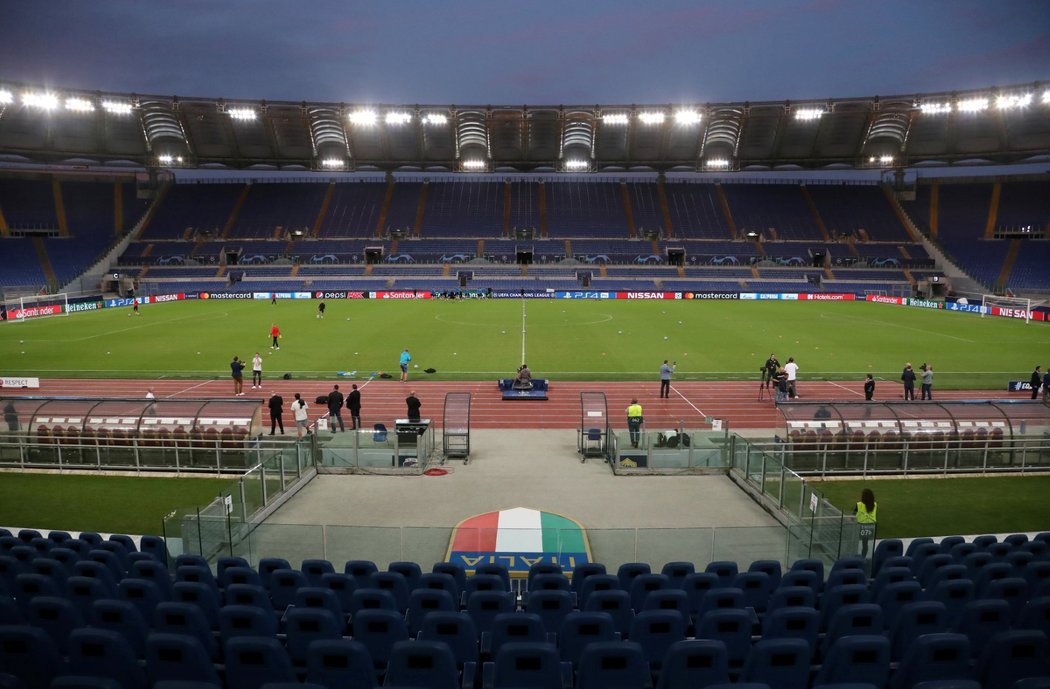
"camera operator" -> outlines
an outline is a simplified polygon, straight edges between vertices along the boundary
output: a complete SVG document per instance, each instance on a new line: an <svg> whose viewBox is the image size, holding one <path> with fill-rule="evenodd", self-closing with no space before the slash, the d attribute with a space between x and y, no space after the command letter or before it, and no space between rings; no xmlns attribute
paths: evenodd
<svg viewBox="0 0 1050 689"><path fill-rule="evenodd" d="M772 352L760 370L762 377L762 381L766 389L769 389L773 380L776 376L778 369L780 368L780 364L775 355Z"/></svg>

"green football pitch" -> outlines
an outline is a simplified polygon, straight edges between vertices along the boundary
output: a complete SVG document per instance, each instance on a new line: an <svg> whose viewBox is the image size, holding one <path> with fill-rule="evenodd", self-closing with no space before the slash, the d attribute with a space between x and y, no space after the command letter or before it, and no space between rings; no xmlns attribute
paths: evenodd
<svg viewBox="0 0 1050 689"><path fill-rule="evenodd" d="M959 313L859 302L622 301L516 300L328 300L326 318L317 319L317 300L294 300L278 302L250 301L191 301L143 306L139 317L124 307L0 326L0 374L60 377L226 377L234 354L248 360L256 351L263 352L270 375L288 372L299 377L334 377L338 371L358 371L358 377L397 369L399 352L407 346L418 369L436 368L435 378L445 380L485 380L511 374L524 356L537 376L566 380L631 380L650 376L664 358L677 360L679 380L752 380L771 351L783 362L794 355L804 379L859 380L869 371L879 378L896 381L905 362L932 364L938 388L1005 390L1007 380L1027 380L1035 364L1047 365L1050 330L1045 324ZM273 322L282 329L281 349L271 353L269 331Z"/></svg>

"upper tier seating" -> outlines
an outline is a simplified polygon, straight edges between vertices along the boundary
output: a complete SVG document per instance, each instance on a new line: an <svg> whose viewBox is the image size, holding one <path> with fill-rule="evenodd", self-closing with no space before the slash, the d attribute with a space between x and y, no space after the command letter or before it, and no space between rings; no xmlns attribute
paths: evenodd
<svg viewBox="0 0 1050 689"><path fill-rule="evenodd" d="M882 189L878 186L844 185L806 185L829 235L833 238L842 234L853 234L863 228L871 241L910 241L907 231L901 224Z"/></svg>
<svg viewBox="0 0 1050 689"><path fill-rule="evenodd" d="M501 235L503 224L503 185L498 183L471 181L453 181L429 185L422 231L422 237L497 237Z"/></svg>
<svg viewBox="0 0 1050 689"><path fill-rule="evenodd" d="M15 238L0 238L0 251L4 256L4 267L0 274L0 285L7 286L40 286L46 283L45 275L37 257L36 251L32 239L17 237Z"/></svg>
<svg viewBox="0 0 1050 689"><path fill-rule="evenodd" d="M675 237L692 238L729 239L731 235L727 221L722 210L715 185L703 183L684 183L667 181L664 186Z"/></svg>
<svg viewBox="0 0 1050 689"><path fill-rule="evenodd" d="M320 237L373 237L380 215L383 201L388 184L382 182L335 184L329 206L320 230Z"/></svg>
<svg viewBox="0 0 1050 689"><path fill-rule="evenodd" d="M285 231L298 230L309 233L320 211L327 188L325 184L285 182L276 184L254 183L249 186L247 195L229 232L228 237L272 238L278 226Z"/></svg>
<svg viewBox="0 0 1050 689"><path fill-rule="evenodd" d="M143 234L141 239L181 239L189 227L193 231L220 236L227 221L244 189L244 185L236 184L175 184L169 189Z"/></svg>
<svg viewBox="0 0 1050 689"><path fill-rule="evenodd" d="M776 238L782 240L823 240L822 236L800 188L797 184L754 185L750 184L724 184L723 188L739 233L754 231L768 236L770 227L776 231Z"/></svg>
<svg viewBox="0 0 1050 689"><path fill-rule="evenodd" d="M59 229L52 184L50 180L3 178L0 182L0 208L9 227L15 229Z"/></svg>
<svg viewBox="0 0 1050 689"><path fill-rule="evenodd" d="M619 184L588 182L553 182L545 185L549 236L556 237L588 236L603 237L628 237L628 230L624 206Z"/></svg>

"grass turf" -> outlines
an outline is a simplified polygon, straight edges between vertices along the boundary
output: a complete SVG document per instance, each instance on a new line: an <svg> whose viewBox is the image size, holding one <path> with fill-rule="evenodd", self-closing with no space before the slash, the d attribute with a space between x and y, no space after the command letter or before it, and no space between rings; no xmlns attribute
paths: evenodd
<svg viewBox="0 0 1050 689"><path fill-rule="evenodd" d="M878 505L878 538L893 538L1044 531L1050 529L1050 476L1003 476L999 477L968 477L920 480L887 479L813 482L813 486L847 514L852 512L863 488L868 487L874 491Z"/></svg>
<svg viewBox="0 0 1050 689"><path fill-rule="evenodd" d="M678 379L754 380L771 350L784 362L793 355L800 364L800 379L860 380L868 371L897 386L904 362L929 362L935 369L935 387L1005 389L1006 380L1026 380L1045 354L1050 332L1044 324L862 302L614 301L531 300L525 303L525 356L536 376L564 380L629 380L654 376L662 359L678 360ZM379 371L397 372L399 351L408 346L419 369L437 368L436 379L482 380L509 375L522 360L523 305L520 300L413 301L329 300L326 319L316 319L316 300L279 301L193 301L143 306L141 316L129 316L130 309L111 309L0 326L0 370L2 374L59 377L227 377L233 355L249 360L255 351L263 352L268 375L290 372L297 377L336 378L336 371L355 371L361 379ZM281 351L270 353L269 327L275 321L283 332Z"/></svg>
<svg viewBox="0 0 1050 689"><path fill-rule="evenodd" d="M232 482L224 479L201 478L125 477L4 473L0 479L0 523L6 526L35 528L47 530L92 531L132 534L162 534L163 518L174 509L207 504Z"/></svg>

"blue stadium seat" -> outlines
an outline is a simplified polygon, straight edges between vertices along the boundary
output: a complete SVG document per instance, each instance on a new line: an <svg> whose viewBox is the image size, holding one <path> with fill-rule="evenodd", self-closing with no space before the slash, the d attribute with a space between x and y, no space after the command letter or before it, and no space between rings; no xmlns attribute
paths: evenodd
<svg viewBox="0 0 1050 689"><path fill-rule="evenodd" d="M611 616L606 613L596 613L576 611L570 613L566 617L557 633L557 643L561 660L571 662L576 667L584 647L591 643L607 641L620 641L620 636L615 630Z"/></svg>
<svg viewBox="0 0 1050 689"><path fill-rule="evenodd" d="M577 590L578 594L578 604L581 608L585 607L589 597L593 592L598 591L620 590L619 580L615 575L603 574L593 574L584 579Z"/></svg>
<svg viewBox="0 0 1050 689"><path fill-rule="evenodd" d="M1019 629L1040 630L1050 636L1050 595L1029 600L1019 615L1015 628Z"/></svg>
<svg viewBox="0 0 1050 689"><path fill-rule="evenodd" d="M47 689L56 673L62 666L62 658L52 639L43 630L27 625L0 625L0 668L14 676L28 689Z"/></svg>
<svg viewBox="0 0 1050 689"><path fill-rule="evenodd" d="M48 532L47 537L54 544L57 546L67 541L72 540L72 536L69 532L60 530L52 530Z"/></svg>
<svg viewBox="0 0 1050 689"><path fill-rule="evenodd" d="M0 625L15 625L24 623L25 619L12 596L0 593Z"/></svg>
<svg viewBox="0 0 1050 689"><path fill-rule="evenodd" d="M377 672L385 670L392 647L396 642L408 640L407 628L403 617L395 611L380 609L363 609L351 619L351 637L363 644L368 651Z"/></svg>
<svg viewBox="0 0 1050 689"><path fill-rule="evenodd" d="M183 566L196 566L208 568L209 566L207 561L202 555L184 553L176 556L174 566L176 571Z"/></svg>
<svg viewBox="0 0 1050 689"><path fill-rule="evenodd" d="M831 684L853 682L868 683L880 689L886 686L891 670L891 649L889 641L883 635L870 635L858 634L839 638L830 648L812 684L813 688Z"/></svg>
<svg viewBox="0 0 1050 689"><path fill-rule="evenodd" d="M823 581L816 572L806 569L799 569L785 572L781 579L779 588L798 587L809 587L818 597L823 587Z"/></svg>
<svg viewBox="0 0 1050 689"><path fill-rule="evenodd" d="M714 684L730 682L727 648L725 642L713 640L693 639L674 643L668 650L661 667L656 689L689 689L693 687L704 687Z"/></svg>
<svg viewBox="0 0 1050 689"><path fill-rule="evenodd" d="M459 672L450 648L442 642L418 641L396 642L391 650L385 680L386 686L417 686L432 689L459 689L460 685Z"/></svg>
<svg viewBox="0 0 1050 689"><path fill-rule="evenodd" d="M820 600L820 631L826 631L832 617L839 608L845 605L853 605L871 602L867 586L858 584L831 586L826 588Z"/></svg>
<svg viewBox="0 0 1050 689"><path fill-rule="evenodd" d="M767 640L763 638L756 642L748 656L742 675L742 682L759 682L768 684L771 689L794 689L807 686L809 675L810 646L804 640L791 638Z"/></svg>
<svg viewBox="0 0 1050 689"><path fill-rule="evenodd" d="M146 677L144 671L138 664L132 650L125 639L117 633L103 629L81 628L73 631L69 636L67 662L62 675L81 675L106 678L116 681L122 689L146 689Z"/></svg>
<svg viewBox="0 0 1050 689"><path fill-rule="evenodd" d="M214 630L218 630L218 613L220 606L219 595L217 589L202 582L186 581L173 583L171 602L189 603L198 607L204 615L210 628Z"/></svg>
<svg viewBox="0 0 1050 689"><path fill-rule="evenodd" d="M350 613L351 617L355 615L360 611L374 609L395 611L401 613L394 595L389 591L367 588L359 588L352 593L351 598L351 606Z"/></svg>
<svg viewBox="0 0 1050 689"><path fill-rule="evenodd" d="M26 545L22 544L23 545L16 545L7 550L7 554L22 564L23 570L28 567L30 563L38 554L34 549Z"/></svg>
<svg viewBox="0 0 1050 689"><path fill-rule="evenodd" d="M14 586L11 591L23 616L28 617L29 606L32 600L38 597L61 597L63 592L60 585L50 578L44 575L35 573L22 573L15 577Z"/></svg>
<svg viewBox="0 0 1050 689"><path fill-rule="evenodd" d="M224 556L219 558L216 563L216 577L221 582L225 572L228 568L236 567L240 568L251 569L251 566L245 558L237 556ZM206 566L206 562L202 563Z"/></svg>
<svg viewBox="0 0 1050 689"><path fill-rule="evenodd" d="M156 607L151 625L154 631L165 634L191 636L197 639L206 655L210 660L216 662L220 659L218 643L205 614L199 607L191 603L175 602L162 602Z"/></svg>
<svg viewBox="0 0 1050 689"><path fill-rule="evenodd" d="M967 542L962 542L952 546L948 553L951 555L956 564L962 564L965 556L978 550L977 546L975 544Z"/></svg>
<svg viewBox="0 0 1050 689"><path fill-rule="evenodd" d="M66 597L78 611L83 619L90 619L92 606L95 600L106 598L112 598L112 594L107 590L102 582L94 578L77 576L71 576L66 582Z"/></svg>
<svg viewBox="0 0 1050 689"><path fill-rule="evenodd" d="M437 611L454 612L458 610L458 606L448 591L437 589L415 589L410 594L405 616L410 637L415 638L421 628L424 617L429 613Z"/></svg>
<svg viewBox="0 0 1050 689"><path fill-rule="evenodd" d="M897 539L886 539L878 542L874 550L872 558L871 575L876 577L888 558L904 555L903 541Z"/></svg>
<svg viewBox="0 0 1050 689"><path fill-rule="evenodd" d="M212 659L198 638L182 634L162 632L158 630L150 634L145 641L145 662L148 685L155 688L157 683L165 681L190 682L202 682L221 687L222 683L212 663Z"/></svg>
<svg viewBox="0 0 1050 689"><path fill-rule="evenodd" d="M473 621L479 634L486 631L490 630L493 621L497 615L514 612L515 606L515 599L513 593L501 591L478 591L467 598L466 611Z"/></svg>
<svg viewBox="0 0 1050 689"><path fill-rule="evenodd" d="M1031 677L1050 677L1050 641L1044 632L1036 630L1012 630L993 637L981 653L976 668L976 675L984 689L1009 689L1019 680Z"/></svg>
<svg viewBox="0 0 1050 689"><path fill-rule="evenodd" d="M748 567L748 572L762 572L767 574L770 578L772 587L774 590L779 587L782 576L782 568L781 563L777 560L756 560Z"/></svg>
<svg viewBox="0 0 1050 689"><path fill-rule="evenodd" d="M123 541L107 540L97 546L97 550L113 553L120 568L119 572L122 576L127 569L129 562L129 557L131 553L138 553L134 548L134 543L130 552Z"/></svg>
<svg viewBox="0 0 1050 689"><path fill-rule="evenodd" d="M867 586L868 580L866 575L862 569L833 569L829 574L824 586L825 591L836 586L847 585L862 585Z"/></svg>
<svg viewBox="0 0 1050 689"><path fill-rule="evenodd" d="M965 605L961 616L951 630L964 635L968 638L974 659L994 636L1009 630L1011 625L1011 613L1009 603L1002 600L993 600L977 599Z"/></svg>
<svg viewBox="0 0 1050 689"><path fill-rule="evenodd" d="M737 563L733 561L715 561L709 563L705 568L706 573L714 574L718 579L718 588L727 588L732 586L733 581L739 573Z"/></svg>
<svg viewBox="0 0 1050 689"><path fill-rule="evenodd" d="M63 564L66 569L67 573L72 573L74 564L82 559L81 555L77 551L64 547L59 546L51 549L49 557Z"/></svg>
<svg viewBox="0 0 1050 689"><path fill-rule="evenodd" d="M125 601L103 599L94 602L92 610L92 616L89 621L92 627L113 631L123 637L128 644L135 658L143 658L144 645L148 630L148 625L137 608Z"/></svg>
<svg viewBox="0 0 1050 689"><path fill-rule="evenodd" d="M921 601L907 604L902 607L897 615L890 632L891 648L891 660L895 662L900 661L907 650L919 635L934 633L940 633L948 631L947 610L943 603L935 601Z"/></svg>
<svg viewBox="0 0 1050 689"><path fill-rule="evenodd" d="M466 587L466 573L462 565L458 563L440 562L432 565L432 573L447 574L453 577L460 592L464 591Z"/></svg>
<svg viewBox="0 0 1050 689"><path fill-rule="evenodd" d="M805 641L810 650L810 657L816 652L820 618L818 613L815 609L808 607L783 607L766 616L763 621L762 634L762 639L796 638Z"/></svg>
<svg viewBox="0 0 1050 689"><path fill-rule="evenodd" d="M271 682L298 682L296 674L285 649L277 639L261 637L238 637L230 640L226 647L225 659L226 677L226 689L261 689L261 685Z"/></svg>
<svg viewBox="0 0 1050 689"><path fill-rule="evenodd" d="M311 644L308 650L306 681L332 689L343 689L352 688L370 689L377 686L376 672L368 651L360 642L347 639L321 640Z"/></svg>
<svg viewBox="0 0 1050 689"><path fill-rule="evenodd" d="M589 644L583 649L578 666L576 689L617 689L642 688L650 686L650 671L639 646L633 642L611 641L599 641Z"/></svg>
<svg viewBox="0 0 1050 689"><path fill-rule="evenodd" d="M990 597L988 594L990 585L995 581L1013 576L1013 568L1008 564L1004 562L989 562L981 568L974 579L977 587L977 598L984 598Z"/></svg>
<svg viewBox="0 0 1050 689"><path fill-rule="evenodd" d="M694 563L685 561L666 562L661 569L661 574L665 575L671 580L672 586L680 588L686 576L695 573L695 567Z"/></svg>
<svg viewBox="0 0 1050 689"><path fill-rule="evenodd" d="M288 608L292 603L298 590L307 586L307 580L304 574L298 570L288 569L278 569L270 572L268 589L270 600L275 611L281 612Z"/></svg>
<svg viewBox="0 0 1050 689"><path fill-rule="evenodd" d="M321 587L306 586L297 590L291 605L296 608L319 609L325 609L332 613L345 626L347 618L347 611L343 609L342 605L334 591Z"/></svg>
<svg viewBox="0 0 1050 689"><path fill-rule="evenodd" d="M136 561L129 567L128 577L151 581L157 588L162 600L170 600L172 591L173 581L166 565L151 559L150 561Z"/></svg>
<svg viewBox="0 0 1050 689"><path fill-rule="evenodd" d="M479 633L471 617L463 612L439 612L431 612L423 618L422 625L417 638L426 641L442 642L448 645L461 671L468 672L465 666L472 663L475 667L469 670L469 674L475 674L477 670L476 665L479 659Z"/></svg>
<svg viewBox="0 0 1050 689"><path fill-rule="evenodd" d="M691 628L691 621L692 617L687 596L685 592L679 589L668 589L666 590L654 591L647 596L643 605L643 610L669 610L678 612L686 622L687 628Z"/></svg>
<svg viewBox="0 0 1050 689"><path fill-rule="evenodd" d="M122 546L114 542L106 542L88 552L84 559L84 562L96 562L105 566L110 573L115 584L123 578L125 573L124 564L119 553L113 550L121 550ZM112 549L105 549L101 545L109 545Z"/></svg>
<svg viewBox="0 0 1050 689"><path fill-rule="evenodd" d="M144 535L140 540L140 551L150 555L161 564L167 567L170 561L170 556L164 539L160 537L151 535Z"/></svg>
<svg viewBox="0 0 1050 689"><path fill-rule="evenodd" d="M915 551L929 544L935 544L932 538L926 537L921 537L919 538L914 538L909 544L904 554L910 557L914 556Z"/></svg>
<svg viewBox="0 0 1050 689"><path fill-rule="evenodd" d="M746 605L743 593L740 589L730 588L717 588L709 591L702 597L698 608L694 613L694 617L699 618L713 610L724 609L744 609Z"/></svg>
<svg viewBox="0 0 1050 689"><path fill-rule="evenodd" d="M264 588L271 591L271 583L272 575L277 571L284 570L297 571L292 568L288 560L282 558L270 557L260 559L257 570Z"/></svg>
<svg viewBox="0 0 1050 689"><path fill-rule="evenodd" d="M53 542L46 538L40 537L36 537L29 541L28 546L34 552L37 557L41 556L45 556L49 553L53 546Z"/></svg>
<svg viewBox="0 0 1050 689"><path fill-rule="evenodd" d="M949 627L954 627L961 617L967 604L975 599L975 585L970 579L959 579L957 580L946 580L938 582L933 588L925 590L925 599L931 601L938 601L945 605L946 611L946 621Z"/></svg>
<svg viewBox="0 0 1050 689"><path fill-rule="evenodd" d="M126 578L118 584L116 599L126 601L138 609L144 620L152 620L154 611L157 605L162 602L163 598L156 584L150 580Z"/></svg>
<svg viewBox="0 0 1050 689"><path fill-rule="evenodd" d="M927 559L941 555L939 545L932 542L917 544L913 543L909 548L907 553L912 559L911 569L914 577L919 578Z"/></svg>
<svg viewBox="0 0 1050 689"><path fill-rule="evenodd" d="M352 577L344 573L327 573L322 575L320 587L330 590L336 597L345 615L349 615L352 608L353 594L357 587L356 580Z"/></svg>
<svg viewBox="0 0 1050 689"><path fill-rule="evenodd" d="M1023 545L1029 541L1027 534L1021 533L1017 533L1015 534L1011 534L1003 538L1003 543L1016 547Z"/></svg>
<svg viewBox="0 0 1050 689"><path fill-rule="evenodd" d="M943 633L919 636L907 651L903 660L890 681L890 689L910 689L920 682L934 680L961 679L970 679L969 659L970 655L970 642L964 635L952 633Z"/></svg>
<svg viewBox="0 0 1050 689"><path fill-rule="evenodd" d="M672 584L669 577L663 574L645 573L633 577L629 591L631 599L631 607L637 613L643 609L646 596L653 591L664 590L672 588Z"/></svg>
<svg viewBox="0 0 1050 689"><path fill-rule="evenodd" d="M831 573L843 570L856 570L866 572L867 568L867 562L863 557L857 556L846 556L838 559L833 563L830 571Z"/></svg>
<svg viewBox="0 0 1050 689"><path fill-rule="evenodd" d="M750 615L744 610L730 609L712 611L696 622L695 638L722 641L726 646L730 672L735 674L742 668L751 648L752 621Z"/></svg>
<svg viewBox="0 0 1050 689"><path fill-rule="evenodd" d="M509 580L505 580L497 574L476 574L467 578L463 594L464 598L468 598L474 593L478 591L491 591L510 592Z"/></svg>
<svg viewBox="0 0 1050 689"><path fill-rule="evenodd" d="M29 572L43 575L52 579L60 590L65 589L65 583L69 575L69 569L62 563L50 557L38 557L30 562Z"/></svg>
<svg viewBox="0 0 1050 689"><path fill-rule="evenodd" d="M534 574L528 578L526 591L543 590L562 590L572 593L571 581L563 573L543 572L539 572ZM549 565L552 563L539 563Z"/></svg>
<svg viewBox="0 0 1050 689"><path fill-rule="evenodd" d="M517 689L569 689L572 685L572 664L560 662L556 648L550 643L513 642L505 644L500 648L493 661L483 664L483 686L496 688L505 687L513 687Z"/></svg>
<svg viewBox="0 0 1050 689"><path fill-rule="evenodd" d="M272 638L276 636L278 629L277 619L271 610L265 610L257 606L233 605L227 605L220 609L218 618L221 644L224 649L228 646L229 642L236 638L247 636Z"/></svg>
<svg viewBox="0 0 1050 689"><path fill-rule="evenodd" d="M671 646L676 642L685 640L687 624L686 618L676 611L666 611L654 610L637 613L632 623L629 635L631 641L640 645L647 663L654 672L659 672L664 657Z"/></svg>
<svg viewBox="0 0 1050 689"><path fill-rule="evenodd" d="M177 566L175 572L175 583L184 582L197 583L205 585L211 588L218 594L219 590L218 583L210 569L205 565L186 564L186 565Z"/></svg>
<svg viewBox="0 0 1050 689"><path fill-rule="evenodd" d="M572 593L567 590L536 590L527 592L524 602L524 610L538 615L543 622L545 629L551 633L556 633L560 627L566 615L575 609Z"/></svg>
<svg viewBox="0 0 1050 689"><path fill-rule="evenodd" d="M766 614L770 614L776 610L785 607L816 607L818 598L813 589L807 586L789 586L778 588L772 593L767 607Z"/></svg>
<svg viewBox="0 0 1050 689"><path fill-rule="evenodd" d="M822 582L825 578L825 570L823 561L815 558L810 558L806 559L799 559L792 563L789 571L811 571L817 575L818 581Z"/></svg>
<svg viewBox="0 0 1050 689"><path fill-rule="evenodd" d="M964 537L956 535L954 536L949 536L942 538L938 544L940 553L951 554L954 547L958 545L966 542Z"/></svg>
<svg viewBox="0 0 1050 689"><path fill-rule="evenodd" d="M882 609L876 604L855 604L841 606L830 618L827 631L821 645L821 655L825 657L836 641L843 637L854 635L883 635L885 624Z"/></svg>
<svg viewBox="0 0 1050 689"><path fill-rule="evenodd" d="M506 613L495 616L490 631L482 631L480 637L480 652L483 659L491 659L497 654L502 646L508 643L527 642L545 643L549 640L548 634L541 618L533 613Z"/></svg>
<svg viewBox="0 0 1050 689"><path fill-rule="evenodd" d="M764 572L751 571L739 573L732 583L732 587L740 589L743 593L746 607L750 607L760 614L765 612L774 588L771 578Z"/></svg>
<svg viewBox="0 0 1050 689"><path fill-rule="evenodd" d="M407 607L409 590L409 586L404 576L398 572L388 571L383 572L375 572L369 578L368 583L366 588L387 591L393 596L397 610L403 613Z"/></svg>
<svg viewBox="0 0 1050 689"><path fill-rule="evenodd" d="M395 561L388 564L388 571L400 574L406 582L410 591L416 587L422 572L418 563L406 561Z"/></svg>
<svg viewBox="0 0 1050 689"><path fill-rule="evenodd" d="M937 586L940 582L952 580L970 580L968 569L963 565L954 563L936 569L923 587L927 592Z"/></svg>
<svg viewBox="0 0 1050 689"><path fill-rule="evenodd" d="M1016 619L1019 615L1029 597L1028 592L1028 585L1025 579L1017 577L1009 577L990 581L982 596L986 598L1004 600L1010 605L1011 613L1011 619Z"/></svg>
<svg viewBox="0 0 1050 689"><path fill-rule="evenodd" d="M104 587L109 597L115 597L117 588L117 582L110 569L100 562L93 560L82 560L74 565L73 576L84 576L94 578L100 581Z"/></svg>
<svg viewBox="0 0 1050 689"><path fill-rule="evenodd" d="M993 561L992 555L984 550L979 550L964 556L962 564L966 566L970 578L976 581L982 569Z"/></svg>
<svg viewBox="0 0 1050 689"><path fill-rule="evenodd" d="M461 590L452 575L445 573L438 573L430 572L421 574L416 584L416 589L442 590L447 592L458 605L461 600Z"/></svg>
<svg viewBox="0 0 1050 689"><path fill-rule="evenodd" d="M605 590L592 592L587 599L584 611L589 612L600 612L609 614L613 620L615 630L625 639L628 637L635 614L630 605L629 594L625 591L618 589L614 590Z"/></svg>
<svg viewBox="0 0 1050 689"><path fill-rule="evenodd" d="M285 616L285 644L292 663L298 666L305 666L308 659L308 650L311 643L321 639L332 640L341 638L346 623L330 611L320 608L301 608L295 607L288 610Z"/></svg>
<svg viewBox="0 0 1050 689"><path fill-rule="evenodd" d="M510 580L509 571L505 565L497 563L483 563L476 566L473 576L488 575L493 575L499 577L503 582L504 590L510 591Z"/></svg>
<svg viewBox="0 0 1050 689"><path fill-rule="evenodd" d="M273 609L269 596L264 588L260 585L242 584L231 584L224 590L224 605L248 605L258 607L268 611Z"/></svg>
<svg viewBox="0 0 1050 689"><path fill-rule="evenodd" d="M32 540L42 538L42 534L38 531L34 529L26 529L24 528L19 530L16 536L19 540L28 545Z"/></svg>
<svg viewBox="0 0 1050 689"><path fill-rule="evenodd" d="M224 568L221 568L218 575L218 584L221 589L226 590L231 586L236 585L243 585L256 586L265 590L262 583L262 579L256 570L246 566L239 566L230 564Z"/></svg>
<svg viewBox="0 0 1050 689"><path fill-rule="evenodd" d="M86 621L72 603L64 598L51 596L37 596L31 600L24 614L28 623L45 631L52 639L60 652L65 653L69 651L68 640L73 631L86 625Z"/></svg>
<svg viewBox="0 0 1050 689"><path fill-rule="evenodd" d="M651 566L647 563L634 562L621 564L617 572L617 577L619 581L619 587L626 592L630 592L633 579L638 575L651 573Z"/></svg>
<svg viewBox="0 0 1050 689"><path fill-rule="evenodd" d="M308 586L320 586L322 583L322 578L324 574L335 573L334 565L329 561L322 559L304 559L301 564L301 572L306 576Z"/></svg>
<svg viewBox="0 0 1050 689"><path fill-rule="evenodd" d="M922 592L920 585L914 581L901 581L886 585L874 598L874 602L882 608L885 622L887 629L892 629L897 616L900 610L904 605L921 600Z"/></svg>

